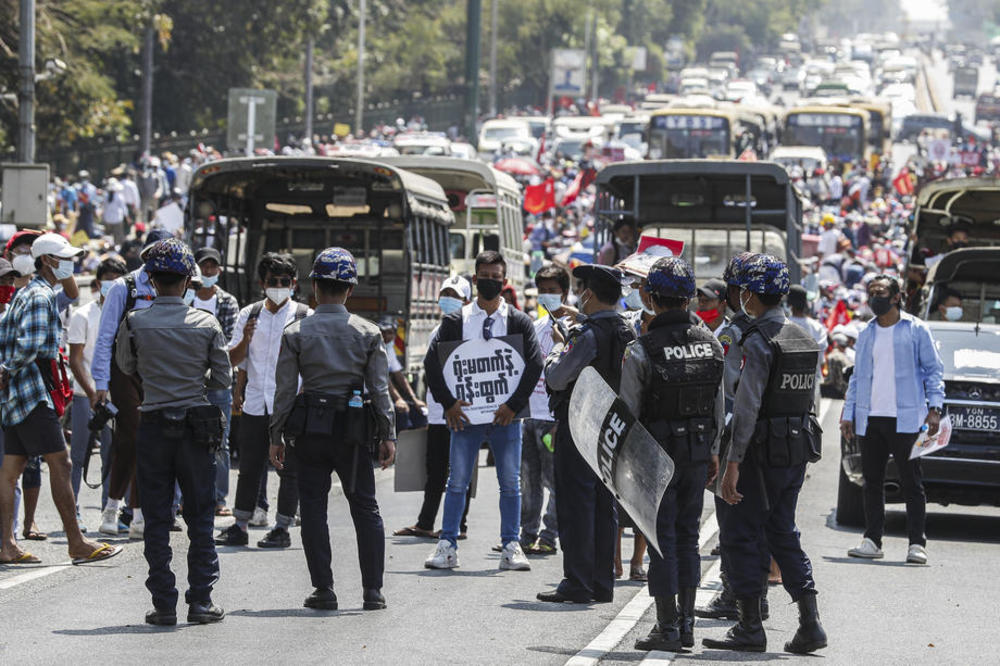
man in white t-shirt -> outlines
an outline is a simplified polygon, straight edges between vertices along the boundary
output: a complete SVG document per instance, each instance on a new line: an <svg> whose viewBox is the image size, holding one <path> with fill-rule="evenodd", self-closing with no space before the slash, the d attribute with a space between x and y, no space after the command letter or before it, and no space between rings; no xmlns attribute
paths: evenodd
<svg viewBox="0 0 1000 666"><path fill-rule="evenodd" d="M842 236L841 232L836 227L836 220L832 214L828 213L824 215L822 223L824 229L821 233L817 248L817 253L820 259L832 255L836 253L839 241Z"/></svg>
<svg viewBox="0 0 1000 666"><path fill-rule="evenodd" d="M426 425L426 418L424 412L426 408L426 403L417 397L405 375L403 367L399 360L395 350L395 340L399 322L394 317L387 317L378 323L382 335L388 361L389 387L390 396L393 401L395 409L395 421L397 433L403 430L421 428Z"/></svg>
<svg viewBox="0 0 1000 666"><path fill-rule="evenodd" d="M181 206L181 198L178 193L173 193L160 208L158 208L152 221L152 225L166 230L175 236L179 235L183 228L183 212Z"/></svg>
<svg viewBox="0 0 1000 666"><path fill-rule="evenodd" d="M92 407L97 393L90 372L99 327L104 296L116 279L124 277L128 271L123 261L114 257L103 260L97 269L94 283L98 288L95 300L75 309L70 316L66 339L69 346L69 364L74 380L74 394L72 404L72 433L70 451L72 464L71 481L74 494L78 499L84 464L92 434L88 426L93 415ZM103 473L105 466L109 464L111 433L109 426L100 432L100 449L102 476L104 480L102 486L102 507L107 503L108 491L108 476ZM79 504L77 504L77 513L79 522Z"/></svg>

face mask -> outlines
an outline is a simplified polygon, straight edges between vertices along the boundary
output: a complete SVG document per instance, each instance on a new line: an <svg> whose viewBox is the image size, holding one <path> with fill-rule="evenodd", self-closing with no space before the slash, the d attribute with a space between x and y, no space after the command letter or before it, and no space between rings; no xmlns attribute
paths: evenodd
<svg viewBox="0 0 1000 666"><path fill-rule="evenodd" d="M701 318L705 323L709 323L715 320L719 316L719 312L718 308L708 310L697 310L696 312L697 316Z"/></svg>
<svg viewBox="0 0 1000 666"><path fill-rule="evenodd" d="M629 292L625 298L625 303L629 310L638 310L643 308L643 304L640 293L638 289L634 289Z"/></svg>
<svg viewBox="0 0 1000 666"><path fill-rule="evenodd" d="M12 298L15 288L13 285L6 285L4 286L0 286L0 304L8 304Z"/></svg>
<svg viewBox="0 0 1000 666"><path fill-rule="evenodd" d="M59 260L58 266L53 268L54 277L60 281L73 276L74 264L72 260Z"/></svg>
<svg viewBox="0 0 1000 666"><path fill-rule="evenodd" d="M219 279L219 274L212 276L202 276L202 284L203 288L209 288L214 287L217 283Z"/></svg>
<svg viewBox="0 0 1000 666"><path fill-rule="evenodd" d="M267 288L265 291L266 296L274 303L279 306L283 304L290 297L291 289L287 288L282 288L274 287L272 288Z"/></svg>
<svg viewBox="0 0 1000 666"><path fill-rule="evenodd" d="M29 255L24 254L20 254L15 256L12 262L12 266L21 276L25 277L31 275L35 270L33 258Z"/></svg>
<svg viewBox="0 0 1000 666"><path fill-rule="evenodd" d="M560 294L538 294L538 302L547 312L552 313L559 310L562 306L562 298Z"/></svg>
<svg viewBox="0 0 1000 666"><path fill-rule="evenodd" d="M459 310L463 307L463 303L459 298L444 296L440 296L438 303L440 308L445 315L450 314Z"/></svg>
<svg viewBox="0 0 1000 666"><path fill-rule="evenodd" d="M503 286L503 281L484 278L477 278L476 286L478 295L487 301L492 301L501 293Z"/></svg>
<svg viewBox="0 0 1000 666"><path fill-rule="evenodd" d="M743 297L743 293L746 293L746 290L741 290L740 295L740 306L741 310L745 316L752 320L757 318L747 310L746 305L749 301L749 297L745 303Z"/></svg>
<svg viewBox="0 0 1000 666"><path fill-rule="evenodd" d="M945 318L949 321L958 321L962 319L963 313L963 308L960 306L954 306L945 308Z"/></svg>
<svg viewBox="0 0 1000 666"><path fill-rule="evenodd" d="M583 294L590 294L589 290L585 290L580 296L579 307L579 311L584 314L586 314L587 307L592 300L592 296L585 298Z"/></svg>
<svg viewBox="0 0 1000 666"><path fill-rule="evenodd" d="M876 316L882 316L890 312L892 305L888 296L873 296L868 300L869 307Z"/></svg>
<svg viewBox="0 0 1000 666"><path fill-rule="evenodd" d="M106 297L111 288L114 282L110 280L105 280L100 282L100 293L102 297Z"/></svg>
<svg viewBox="0 0 1000 666"><path fill-rule="evenodd" d="M192 305L195 297L195 290L188 288L185 292L183 298L183 302L188 306Z"/></svg>

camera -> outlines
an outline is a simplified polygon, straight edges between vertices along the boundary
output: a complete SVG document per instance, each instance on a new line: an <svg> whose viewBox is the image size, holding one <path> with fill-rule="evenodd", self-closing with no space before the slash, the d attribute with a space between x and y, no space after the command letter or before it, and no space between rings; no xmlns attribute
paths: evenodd
<svg viewBox="0 0 1000 666"><path fill-rule="evenodd" d="M111 402L106 403L99 403L93 409L93 413L88 425L88 429L93 432L99 432L105 428L110 420L117 415L118 410Z"/></svg>

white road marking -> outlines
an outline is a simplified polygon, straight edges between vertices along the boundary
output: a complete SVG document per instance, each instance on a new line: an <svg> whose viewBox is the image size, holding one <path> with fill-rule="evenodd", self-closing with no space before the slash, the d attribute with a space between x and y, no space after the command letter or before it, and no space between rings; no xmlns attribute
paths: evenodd
<svg viewBox="0 0 1000 666"><path fill-rule="evenodd" d="M822 398L819 416L819 421L821 425L824 421L826 416L834 401L830 398Z"/></svg>
<svg viewBox="0 0 1000 666"><path fill-rule="evenodd" d="M648 594L648 586L644 586L622 609L619 613L600 634L585 647L567 661L565 666L592 666L598 664L605 655L615 648L644 615L653 602L653 598ZM700 527L699 549L703 548L719 532L714 510ZM669 653L657 653L662 656L672 658ZM653 662L667 664L671 662L667 661Z"/></svg>
<svg viewBox="0 0 1000 666"><path fill-rule="evenodd" d="M0 581L0 590L9 589L21 584L53 574L68 568L73 565L67 564L60 565L39 567Z"/></svg>
<svg viewBox="0 0 1000 666"><path fill-rule="evenodd" d="M672 661L677 657L677 653L657 651L650 651L641 663L650 666L665 666L674 662Z"/></svg>

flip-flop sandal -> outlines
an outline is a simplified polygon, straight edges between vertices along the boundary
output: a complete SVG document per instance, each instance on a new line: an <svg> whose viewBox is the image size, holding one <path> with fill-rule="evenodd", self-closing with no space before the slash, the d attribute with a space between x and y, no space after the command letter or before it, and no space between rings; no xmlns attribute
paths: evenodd
<svg viewBox="0 0 1000 666"><path fill-rule="evenodd" d="M395 536L409 536L427 538L434 538L435 534L429 530L424 530L414 526L412 527L405 527L397 530L392 534Z"/></svg>
<svg viewBox="0 0 1000 666"><path fill-rule="evenodd" d="M217 508L215 512L215 516L220 517L229 517L233 516L232 510L227 507L223 506L218 508Z"/></svg>
<svg viewBox="0 0 1000 666"><path fill-rule="evenodd" d="M40 541L44 541L48 538L47 534L43 533L34 530L30 530L23 533L24 538L28 540Z"/></svg>
<svg viewBox="0 0 1000 666"><path fill-rule="evenodd" d="M14 559L8 561L0 560L0 565L10 565L33 564L38 564L42 562L41 559L29 552L25 551L21 555Z"/></svg>
<svg viewBox="0 0 1000 666"><path fill-rule="evenodd" d="M103 543L89 555L85 557L72 559L72 565L78 565L92 563L109 559L119 554L123 551L123 546Z"/></svg>
<svg viewBox="0 0 1000 666"><path fill-rule="evenodd" d="M645 582L648 580L648 575L646 571L642 569L631 569L629 579L630 581Z"/></svg>

